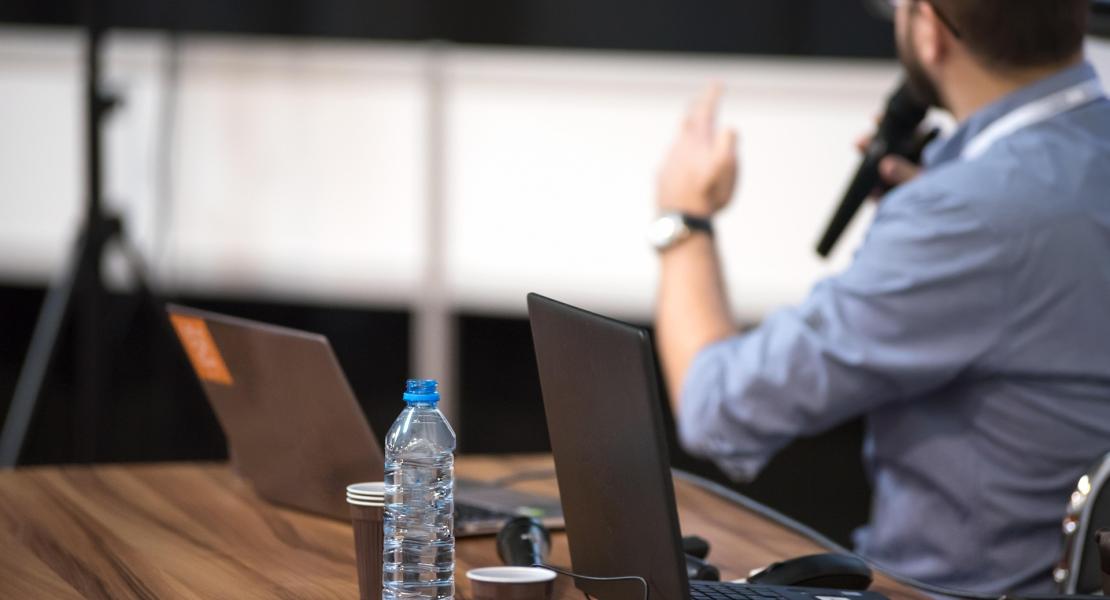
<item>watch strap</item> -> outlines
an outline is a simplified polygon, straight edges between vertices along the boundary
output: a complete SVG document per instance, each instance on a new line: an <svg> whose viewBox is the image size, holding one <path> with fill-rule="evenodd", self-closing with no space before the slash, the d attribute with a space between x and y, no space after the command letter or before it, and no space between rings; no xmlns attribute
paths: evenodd
<svg viewBox="0 0 1110 600"><path fill-rule="evenodd" d="M698 231L706 233L711 236L713 235L712 223L710 219L696 216L685 213L678 213L688 228L692 231Z"/></svg>

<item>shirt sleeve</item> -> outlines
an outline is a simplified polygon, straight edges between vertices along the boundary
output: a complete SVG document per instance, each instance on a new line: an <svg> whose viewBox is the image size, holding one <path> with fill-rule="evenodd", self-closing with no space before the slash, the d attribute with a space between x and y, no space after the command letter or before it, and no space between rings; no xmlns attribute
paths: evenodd
<svg viewBox="0 0 1110 600"><path fill-rule="evenodd" d="M797 436L814 434L889 402L910 401L984 365L984 358L998 339L1005 275L1017 256L1006 250L1007 243L970 204L951 195L918 191L911 182L886 197L849 269L817 284L803 304L774 313L755 330L705 347L695 358L685 378L678 421L680 441L691 453L712 459L734 479L752 479L772 455Z"/></svg>

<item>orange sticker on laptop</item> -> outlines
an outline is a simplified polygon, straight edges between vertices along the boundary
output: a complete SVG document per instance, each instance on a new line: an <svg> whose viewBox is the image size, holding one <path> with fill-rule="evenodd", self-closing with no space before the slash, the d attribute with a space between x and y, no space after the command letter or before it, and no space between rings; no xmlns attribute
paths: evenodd
<svg viewBox="0 0 1110 600"><path fill-rule="evenodd" d="M231 385L233 380L204 320L200 318L175 314L171 314L170 319L194 369L201 380L226 385Z"/></svg>

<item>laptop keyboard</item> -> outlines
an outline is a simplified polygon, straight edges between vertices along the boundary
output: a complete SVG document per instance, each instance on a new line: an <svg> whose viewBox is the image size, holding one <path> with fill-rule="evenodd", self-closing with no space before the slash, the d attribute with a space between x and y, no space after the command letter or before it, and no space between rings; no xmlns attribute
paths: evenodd
<svg viewBox="0 0 1110 600"><path fill-rule="evenodd" d="M796 600L773 587L763 586L753 586L742 584L733 584L721 582L690 581L690 600Z"/></svg>
<svg viewBox="0 0 1110 600"><path fill-rule="evenodd" d="M455 521L466 522L505 520L511 519L512 515L502 512L489 510L484 508L472 505L455 503Z"/></svg>

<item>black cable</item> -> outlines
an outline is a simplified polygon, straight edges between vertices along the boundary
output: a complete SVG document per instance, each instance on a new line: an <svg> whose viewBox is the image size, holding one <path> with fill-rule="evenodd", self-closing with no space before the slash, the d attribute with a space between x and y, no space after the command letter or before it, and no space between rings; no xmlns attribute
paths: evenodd
<svg viewBox="0 0 1110 600"><path fill-rule="evenodd" d="M536 563L531 566L549 570L562 575L577 579L602 582L623 581L638 581L643 587L643 600L649 600L649 587L647 582L643 577L631 575L632 576L620 576L604 577L590 576L578 574L571 571L541 563ZM587 598L591 597L583 591Z"/></svg>
<svg viewBox="0 0 1110 600"><path fill-rule="evenodd" d="M962 590L955 590L933 585L891 572L875 562L840 545L819 532L769 507L720 484L700 476L678 469L672 469L674 476L691 483L737 504L794 532L815 542L831 552L855 556L861 559L873 568L897 583L931 594L948 596L965 600L997 600L1004 595Z"/></svg>

